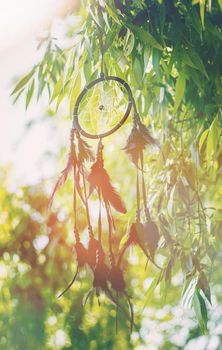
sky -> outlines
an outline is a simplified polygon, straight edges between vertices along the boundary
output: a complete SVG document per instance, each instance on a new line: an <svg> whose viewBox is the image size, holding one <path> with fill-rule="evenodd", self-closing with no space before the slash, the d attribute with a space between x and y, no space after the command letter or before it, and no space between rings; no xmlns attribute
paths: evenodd
<svg viewBox="0 0 222 350"><path fill-rule="evenodd" d="M37 42L36 38L44 33L49 27L52 21L57 21L57 27L62 26L61 19L57 16L67 9L71 1L65 0L0 0L0 168L11 167L9 181L12 186L35 183L52 174L52 165L42 161L42 154L48 151L52 150L53 145L48 122L37 123L29 133L24 133L26 124L31 120L43 117L48 103L42 99L37 103L32 103L29 109L25 112L25 104L23 99L14 104L10 93L18 78L27 72L39 59L42 55L36 50Z"/></svg>

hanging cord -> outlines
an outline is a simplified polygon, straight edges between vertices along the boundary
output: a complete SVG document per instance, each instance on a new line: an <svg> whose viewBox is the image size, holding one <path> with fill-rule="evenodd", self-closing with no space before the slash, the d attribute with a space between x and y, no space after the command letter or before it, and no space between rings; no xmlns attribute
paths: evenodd
<svg viewBox="0 0 222 350"><path fill-rule="evenodd" d="M88 226L89 238L93 238L94 237L92 228L90 218L89 211L88 198L86 190L86 184L85 175L83 169L82 170L83 186L85 201L86 213Z"/></svg>
<svg viewBox="0 0 222 350"><path fill-rule="evenodd" d="M140 195L139 180L139 172L138 163L137 165L137 171L136 186L136 191L137 203L136 218L136 222L140 222Z"/></svg>
<svg viewBox="0 0 222 350"><path fill-rule="evenodd" d="M142 189L143 199L144 209L145 213L146 221L150 221L151 219L148 207L147 206L147 198L145 182L144 171L144 166L143 151L141 151L140 154L141 169L142 179Z"/></svg>
<svg viewBox="0 0 222 350"><path fill-rule="evenodd" d="M73 196L73 205L74 223L74 234L76 243L78 243L80 242L80 238L79 233L77 227L77 204L76 185L76 158L75 145L74 140L75 142L75 131L72 127L70 134L70 150L71 156L73 163L73 177L74 181Z"/></svg>
<svg viewBox="0 0 222 350"><path fill-rule="evenodd" d="M101 190L99 187L98 191L99 205L99 209L98 224L98 240L101 245L102 241L102 227L101 212Z"/></svg>
<svg viewBox="0 0 222 350"><path fill-rule="evenodd" d="M81 169L83 184L83 188L85 203L86 213L88 228L89 238L93 238L94 236L91 224L89 210L88 198L86 188L86 183L85 172L83 166L83 164L81 164ZM79 138L79 135L78 136Z"/></svg>
<svg viewBox="0 0 222 350"><path fill-rule="evenodd" d="M110 207L108 203L105 203L105 205L107 216L108 223L109 235L109 258L111 269L115 264L115 259L113 251L112 243L113 225L112 220L112 216Z"/></svg>
<svg viewBox="0 0 222 350"><path fill-rule="evenodd" d="M111 210L110 205L105 201L104 201L106 212L108 224L109 236L109 258L111 267L113 266L115 262L112 246L112 234L114 226ZM100 167L103 167L104 163L103 156L103 148L102 139L100 139L98 145L97 156L97 160L99 164ZM101 205L101 194L99 189L99 193L100 207ZM101 211L99 219L101 220Z"/></svg>

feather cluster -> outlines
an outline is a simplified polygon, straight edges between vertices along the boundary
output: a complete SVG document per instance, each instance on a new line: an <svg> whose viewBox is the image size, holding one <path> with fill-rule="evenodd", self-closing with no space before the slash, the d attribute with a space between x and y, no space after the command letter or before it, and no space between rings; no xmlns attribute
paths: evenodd
<svg viewBox="0 0 222 350"><path fill-rule="evenodd" d="M151 136L147 128L143 123L139 122L135 125L134 125L129 136L127 140L126 145L123 149L125 150L134 164L138 165L138 161L141 153L146 147L146 146L153 145L159 146L156 140Z"/></svg>
<svg viewBox="0 0 222 350"><path fill-rule="evenodd" d="M107 172L104 168L102 163L101 162L97 160L91 167L91 171L88 177L89 183L90 181L90 186L92 190L96 188L101 191L102 197L105 203L109 204L115 209L121 213L126 213L126 208L121 198L111 183L110 177L109 176Z"/></svg>
<svg viewBox="0 0 222 350"><path fill-rule="evenodd" d="M67 178L73 167L74 165L75 167L77 163L76 162L75 154L73 150L71 150L69 154L68 160L65 168L61 173L55 185L52 193L49 199L49 208L51 208L54 196L58 189L66 182Z"/></svg>
<svg viewBox="0 0 222 350"><path fill-rule="evenodd" d="M143 224L139 222L133 223L130 228L129 231L128 238L127 240L122 247L119 254L118 265L120 265L123 256L125 252L129 247L133 245L138 244L139 246L147 257L148 258L156 265L153 260L155 255L156 250L158 246L159 238L159 232L157 227L155 223L151 220Z"/></svg>

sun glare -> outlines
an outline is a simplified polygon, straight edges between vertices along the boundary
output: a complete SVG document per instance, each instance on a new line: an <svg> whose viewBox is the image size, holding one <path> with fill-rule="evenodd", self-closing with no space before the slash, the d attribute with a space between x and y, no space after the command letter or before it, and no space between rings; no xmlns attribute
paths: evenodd
<svg viewBox="0 0 222 350"><path fill-rule="evenodd" d="M1 1L0 4L0 51L6 50L12 46L17 45L20 40L24 39L35 32L38 28L40 26L44 25L58 9L58 6L62 4L62 0L8 0L6 1Z"/></svg>

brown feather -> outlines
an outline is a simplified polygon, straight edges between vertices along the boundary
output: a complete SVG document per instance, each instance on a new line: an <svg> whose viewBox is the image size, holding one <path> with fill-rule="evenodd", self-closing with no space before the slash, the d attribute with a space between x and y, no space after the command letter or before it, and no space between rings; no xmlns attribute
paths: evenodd
<svg viewBox="0 0 222 350"><path fill-rule="evenodd" d="M48 207L51 208L54 196L58 189L66 182L68 175L70 172L73 166L74 161L72 153L70 152L68 159L67 164L65 168L61 173L61 174L58 179L55 185L52 193L49 199L49 202Z"/></svg>
<svg viewBox="0 0 222 350"><path fill-rule="evenodd" d="M88 177L88 179L90 183L91 189L97 188L101 188L101 192L104 202L108 203L114 208L118 211L122 213L126 213L126 208L121 198L111 183L110 177L109 176L107 172L101 164L100 162L96 161L91 168L91 171Z"/></svg>
<svg viewBox="0 0 222 350"><path fill-rule="evenodd" d="M155 145L159 147L158 143L150 134L147 128L143 123L142 124L140 121L138 125L133 127L129 136L127 140L126 146L123 148L129 156L133 163L137 165L138 163L139 157L141 153L146 147L147 146L151 145Z"/></svg>
<svg viewBox="0 0 222 350"><path fill-rule="evenodd" d="M114 265L111 269L109 275L109 279L111 283L112 288L118 292L123 292L125 289L126 285L124 280L123 273L119 266Z"/></svg>
<svg viewBox="0 0 222 350"><path fill-rule="evenodd" d="M154 145L158 146L159 147L157 140L152 137L147 127L141 122L139 124L139 131L145 142L145 146Z"/></svg>
<svg viewBox="0 0 222 350"><path fill-rule="evenodd" d="M134 126L127 140L126 145L123 149L124 149L129 156L133 163L137 165L140 153L145 147L145 141L141 134L136 126Z"/></svg>
<svg viewBox="0 0 222 350"><path fill-rule="evenodd" d="M82 139L83 138L78 137L78 160L81 164L82 163L86 161L93 161L95 159L94 156L93 151L92 153L91 147L87 142Z"/></svg>

